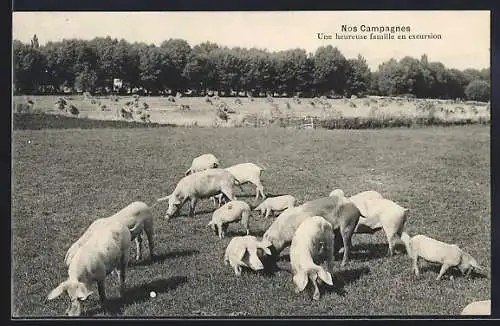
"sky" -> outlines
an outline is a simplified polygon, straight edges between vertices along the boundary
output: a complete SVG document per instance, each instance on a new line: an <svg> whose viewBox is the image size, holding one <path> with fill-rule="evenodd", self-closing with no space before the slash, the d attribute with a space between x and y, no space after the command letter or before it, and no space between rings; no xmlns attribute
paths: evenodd
<svg viewBox="0 0 500 326"><path fill-rule="evenodd" d="M89 39L109 36L113 38L159 45L162 41L172 38L184 39L192 46L206 41L210 41L225 46L255 47L274 51L301 48L313 53L319 46L334 45L348 58L354 58L359 54L363 55L372 71L377 70L379 65L393 57L399 59L405 56L420 58L422 54L427 54L429 61L439 61L449 68L463 69L470 68L482 69L490 66L490 11L321 11L239 12L232 12L13 12L13 38L28 43L36 33L41 46L49 41L57 41L70 38ZM370 32L361 32L359 27L363 24L367 26L410 26L410 32L396 33L394 40L369 40ZM442 39L397 39L397 34L431 34L440 34ZM365 40L355 40L335 39L336 34L365 35L369 38ZM341 25L357 26L358 32L341 32ZM330 34L334 39L318 39L318 33Z"/></svg>

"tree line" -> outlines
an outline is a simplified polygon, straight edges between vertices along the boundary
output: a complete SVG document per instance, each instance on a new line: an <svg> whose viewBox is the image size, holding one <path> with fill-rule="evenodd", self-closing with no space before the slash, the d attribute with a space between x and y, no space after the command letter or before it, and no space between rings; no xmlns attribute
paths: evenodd
<svg viewBox="0 0 500 326"><path fill-rule="evenodd" d="M183 92L188 89L198 92L209 90L218 90L228 94L232 91L249 91L255 96L261 93L313 96L331 95L344 96L380 95L385 96L411 95L420 98L489 100L490 90L490 68L460 70L447 68L440 62L429 62L425 54L419 59L406 56L400 60L391 59L381 64L376 71L371 72L362 54L354 58L346 58L336 46L321 46L313 54L299 48L276 52L256 48L226 47L208 41L191 47L186 40L178 39L168 39L159 45L129 42L108 37L98 37L91 40L68 39L39 46L36 34L29 45L14 39L13 50L14 90L16 94L39 94L56 93L67 87L93 93L103 93L111 91L114 77L123 80L125 88L138 88L147 90L154 95L163 93L166 89Z"/></svg>

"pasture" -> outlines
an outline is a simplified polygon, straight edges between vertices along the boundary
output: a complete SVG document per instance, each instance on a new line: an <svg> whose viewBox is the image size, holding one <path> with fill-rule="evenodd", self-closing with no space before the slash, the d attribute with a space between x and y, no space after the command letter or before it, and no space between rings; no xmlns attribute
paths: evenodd
<svg viewBox="0 0 500 326"><path fill-rule="evenodd" d="M279 118L287 120L284 126L295 126L309 123L311 117L327 122L341 118L361 118L375 121L397 119L413 120L419 118L433 118L448 122L467 121L468 123L480 121L484 123L490 121L490 111L488 103L455 103L449 100L432 100L374 97L350 99L320 99L302 98L295 102L292 98L273 98L271 103L265 98L245 98L223 97L217 100L212 98L210 104L204 97L188 97L176 98L174 103L168 101L166 97L153 97L145 96L140 98L139 102L148 104L151 123L170 124L185 126L221 127L240 127L262 125L266 125ZM80 95L67 96L80 112L79 117L100 120L124 120L117 113L128 101L132 101L132 97L119 97L119 101L115 101L110 97L106 96L90 99ZM60 111L54 106L58 96L13 96L14 112L18 104L30 100L34 102L33 109L40 112L60 114ZM217 119L215 114L217 106L225 103L233 111L228 122ZM190 109L180 109L179 105L187 105ZM242 104L236 104L238 99Z"/></svg>
<svg viewBox="0 0 500 326"><path fill-rule="evenodd" d="M371 188L411 210L406 229L412 235L419 233L458 245L477 259L480 264L490 271L490 128L481 125L443 128L364 130L294 130L278 128L174 128L170 127L125 129L13 130L12 221L12 277L13 283L12 316L17 317L62 316L67 306L67 298L45 301L47 293L67 277L63 259L66 251L95 218L109 216L136 199L152 204L154 200L171 192L194 157L204 153L214 153L224 166L245 162L254 162L268 168L261 175L267 195L292 194L301 202L327 195L333 188L342 188L348 196ZM470 301L490 299L490 279L474 274L468 280L450 271L456 278L434 281L440 267L421 262L421 275L418 279L411 273L411 263L406 253L386 258L387 244L382 230L374 235L354 235L352 258L344 269L336 262L338 281L333 289L327 289L318 302L311 301L310 293L294 294L286 249L278 265L281 269L273 274L244 271L238 279L230 267L223 264L224 251L232 236L244 233L241 224L230 224L226 238L220 241L207 226L214 208L208 199L198 203L196 218L187 218L187 204L179 215L166 223L163 218L167 207L166 203L154 207L157 257L153 262L131 260L125 300L118 299L118 279L110 275L106 280L108 298L114 302L117 316L352 316L385 315L455 315ZM253 212L250 222L251 234L261 236L273 221ZM96 291L85 303L83 310L88 316L103 316ZM236 189L236 196L254 207L260 202L254 199L255 187L246 184L244 194ZM161 108L152 104L153 118L156 110L160 116ZM150 290L158 293L154 299L149 296Z"/></svg>

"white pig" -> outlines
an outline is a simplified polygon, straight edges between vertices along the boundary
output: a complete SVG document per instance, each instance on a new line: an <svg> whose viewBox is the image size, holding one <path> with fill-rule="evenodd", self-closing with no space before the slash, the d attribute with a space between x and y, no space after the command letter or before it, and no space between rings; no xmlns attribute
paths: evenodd
<svg viewBox="0 0 500 326"><path fill-rule="evenodd" d="M298 293L304 290L308 283L311 282L314 288L313 300L319 300L320 294L317 282L318 277L328 285L333 285L332 277L333 271L333 256L334 252L333 243L333 229L331 224L321 216L313 216L304 220L297 229L291 243L290 250L290 260L293 276L293 281L296 287L294 292ZM328 271L324 270L322 266L317 263L326 258L328 265ZM320 259L321 255L324 258Z"/></svg>
<svg viewBox="0 0 500 326"><path fill-rule="evenodd" d="M212 219L207 226L211 227L214 231L218 235L220 239L224 238L225 232L229 223L241 221L242 224L245 228L248 236L249 232L249 226L248 228L250 213L250 207L247 203L243 201L235 200L236 201L231 201L214 211Z"/></svg>
<svg viewBox="0 0 500 326"><path fill-rule="evenodd" d="M416 235L411 237L405 232L402 233L402 239L405 243L409 252L409 256L412 258L414 274L419 277L418 258L422 258L432 263L442 264L441 269L436 279L436 280L440 280L447 270L451 267L457 267L462 273L462 275L469 276L472 270L473 269L484 270L471 255L465 252L456 245L447 243L433 239L424 235Z"/></svg>
<svg viewBox="0 0 500 326"><path fill-rule="evenodd" d="M287 209L295 206L296 200L294 196L290 195L281 195L283 196L271 197L267 198L257 206L254 210L260 210L261 214L268 218L271 213L278 211L283 211Z"/></svg>
<svg viewBox="0 0 500 326"><path fill-rule="evenodd" d="M116 221L112 221L101 219L96 223L100 226L92 230L91 234L87 234L87 239L81 246L76 249L68 267L68 279L62 282L48 294L47 300L55 299L65 292L70 297L71 305L65 312L70 316L79 316L81 313L81 303L87 299L92 292L90 289L93 283L97 281L97 285L102 307L106 310L107 304L105 289L105 280L106 276L116 269L119 271L120 285L120 293L123 299L125 288L125 276L128 264L131 235L129 229L124 225Z"/></svg>
<svg viewBox="0 0 500 326"><path fill-rule="evenodd" d="M212 154L203 154L193 159L191 166L187 171L186 169L185 175L190 175L188 174L199 172L207 169L216 168L220 167L220 163L216 156Z"/></svg>
<svg viewBox="0 0 500 326"><path fill-rule="evenodd" d="M223 169L216 168L214 169L209 169L191 174L182 178L178 183L175 189L170 195L157 199L157 202L168 200L169 206L165 218L167 221L178 211L187 200L190 200L190 204L189 215L194 217L195 207L198 200L203 198L207 198L222 192L226 196L231 200L237 199L233 195L233 185L237 182L231 173Z"/></svg>
<svg viewBox="0 0 500 326"><path fill-rule="evenodd" d="M326 220L332 224L334 231L339 233L340 237L335 237L335 243L339 244L338 249L340 249L340 245L339 241L343 241L344 247L348 249L344 253L341 266L345 266L347 262L351 245L351 238L359 219L360 213L356 206L347 198L343 196L343 191L338 191L334 195L309 201L299 206L288 209L279 215L273 223L264 234L263 239L267 246L272 246L275 251L273 254L276 258L283 249L289 246L297 228L307 218L313 216L323 216Z"/></svg>
<svg viewBox="0 0 500 326"><path fill-rule="evenodd" d="M462 310L461 315L491 315L491 300L483 300L481 301L475 301L469 304Z"/></svg>
<svg viewBox="0 0 500 326"><path fill-rule="evenodd" d="M271 251L266 247L254 236L246 235L248 236L239 236L232 238L227 247L225 252L224 259L225 264L231 266L237 276L241 276L242 267L247 267L255 271L264 269L261 259L266 255L271 255Z"/></svg>

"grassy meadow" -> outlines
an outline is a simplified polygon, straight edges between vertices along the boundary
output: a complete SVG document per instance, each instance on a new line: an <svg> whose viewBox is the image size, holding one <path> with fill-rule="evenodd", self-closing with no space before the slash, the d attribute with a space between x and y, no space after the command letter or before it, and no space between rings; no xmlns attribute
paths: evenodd
<svg viewBox="0 0 500 326"><path fill-rule="evenodd" d="M140 200L149 204L172 191L194 157L204 153L214 153L224 166L252 161L267 167L261 178L267 195L293 194L301 202L328 195L333 188L342 188L348 196L366 190L374 190L412 210L405 229L412 235L419 233L450 243L455 243L475 257L489 271L491 266L490 247L490 127L479 125L457 127L399 128L376 130L297 130L281 128L117 128L109 125L102 128L84 129L72 124L71 129L14 130L12 136L12 316L17 317L51 317L63 315L68 303L68 298L46 301L47 294L68 276L63 261L66 250L96 218L109 216L133 201ZM187 204L177 217L165 222L166 203L154 207L157 256L154 261L134 261L132 252L125 299L119 299L117 277L109 276L106 281L108 298L114 303L116 316L222 316L356 316L379 315L456 315L470 301L490 299L490 278L474 274L468 280L452 270L443 281L434 281L440 267L421 262L422 274L418 279L411 273L411 262L406 254L386 257L387 245L383 231L370 235L354 235L352 259L343 269L336 261L336 273L340 281L332 288L325 288L319 301L311 301L311 293L294 294L287 249L278 264L280 270L274 273L256 273L245 270L239 279L223 261L224 251L232 236L244 234L241 224L230 224L226 239L219 240L207 226L214 208L208 199L198 203L196 218L187 217ZM201 125L210 125L209 107L198 98L180 99L191 106L191 112L180 112L161 98L140 98L150 105L152 122L181 124L196 120ZM111 119L112 111L98 111L84 100L75 97L76 104L88 118ZM274 220L262 218L254 211L250 220L251 234L261 236ZM103 313L96 292L84 303L83 310L87 316L111 316ZM255 187L246 184L244 193L236 189L236 195L254 207L260 202L254 199ZM243 98L243 105L234 107L241 113L255 112L265 104L261 98L254 104ZM36 106L48 112L53 107L54 97L32 97ZM292 105L295 113L313 115L318 108ZM365 99L357 99L356 114L367 114L371 108L362 104ZM331 100L334 107L347 113L340 100ZM158 293L154 299L149 296L150 290Z"/></svg>

